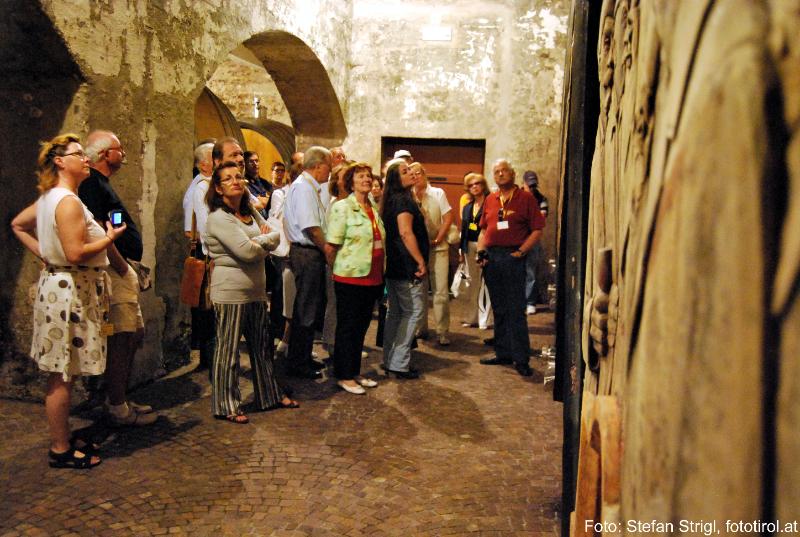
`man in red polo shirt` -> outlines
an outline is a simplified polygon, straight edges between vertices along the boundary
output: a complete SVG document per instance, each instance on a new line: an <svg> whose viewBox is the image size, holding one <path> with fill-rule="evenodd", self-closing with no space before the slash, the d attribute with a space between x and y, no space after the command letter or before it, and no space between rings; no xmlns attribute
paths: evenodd
<svg viewBox="0 0 800 537"><path fill-rule="evenodd" d="M513 364L520 375L529 377L532 373L529 365L530 343L525 312L526 304L525 288L526 270L525 257L541 237L545 222L535 198L531 193L524 191L515 184L515 171L506 159L498 159L493 166L493 177L500 191L491 194L486 198L480 223L481 232L478 241L478 263L482 266L494 313L495 356L480 361L486 365Z"/></svg>

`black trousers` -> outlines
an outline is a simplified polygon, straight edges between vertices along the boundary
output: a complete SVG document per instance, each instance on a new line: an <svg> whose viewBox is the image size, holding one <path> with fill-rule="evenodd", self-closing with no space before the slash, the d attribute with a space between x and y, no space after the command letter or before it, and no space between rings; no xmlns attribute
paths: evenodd
<svg viewBox="0 0 800 537"><path fill-rule="evenodd" d="M213 358L215 350L215 313L213 308L206 309L196 308L191 308L191 328L190 347L191 349L200 351L200 366L210 368ZM198 244L194 257L201 260L205 260L206 258ZM205 288L210 284L208 274L206 274L203 283L203 287L200 292L205 293Z"/></svg>
<svg viewBox="0 0 800 537"><path fill-rule="evenodd" d="M283 291L282 276L271 256L268 256L265 261L265 270L267 281L267 290L270 294L269 315L272 333L279 337L283 336L285 320L283 316Z"/></svg>
<svg viewBox="0 0 800 537"><path fill-rule="evenodd" d="M384 285L372 286L364 286L342 283L334 281L334 286L336 301L337 322L333 358L335 376L340 380L351 380L360 374L361 354L367 329L370 323L375 302L382 294Z"/></svg>
<svg viewBox="0 0 800 537"><path fill-rule="evenodd" d="M315 247L304 247L292 244L290 251L290 262L295 279L296 293L291 322L291 330L288 354L288 364L290 369L297 371L305 370L311 366L314 335L314 324L325 293L324 281L325 271L325 261L323 253Z"/></svg>
<svg viewBox="0 0 800 537"><path fill-rule="evenodd" d="M513 247L488 247L489 260L482 272L488 289L494 314L495 350L497 358L512 360L516 363L528 364L530 352L530 341L525 311L526 307L525 285L526 277L526 258L514 258L510 254L517 250Z"/></svg>

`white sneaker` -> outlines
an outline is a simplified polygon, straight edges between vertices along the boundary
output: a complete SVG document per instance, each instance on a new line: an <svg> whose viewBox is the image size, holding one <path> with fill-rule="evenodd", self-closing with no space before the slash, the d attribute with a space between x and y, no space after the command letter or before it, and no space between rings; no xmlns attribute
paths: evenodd
<svg viewBox="0 0 800 537"><path fill-rule="evenodd" d="M130 410L134 411L140 414L149 414L155 412L152 406L145 404L139 404L129 400L126 402ZM110 403L107 397L104 403L104 408L106 412L110 412Z"/></svg>
<svg viewBox="0 0 800 537"><path fill-rule="evenodd" d="M127 401L129 408L140 414L149 414L155 412L152 406L144 404L139 404L132 401Z"/></svg>
<svg viewBox="0 0 800 537"><path fill-rule="evenodd" d="M157 421L158 417L157 413L142 414L137 412L132 408L126 405L127 412L121 415L115 412L111 408L108 415L112 424L116 426L143 426L150 425Z"/></svg>
<svg viewBox="0 0 800 537"><path fill-rule="evenodd" d="M359 385L353 386L346 385L342 380L336 383L338 386L349 393L358 395L362 395L366 393L366 391L363 387Z"/></svg>
<svg viewBox="0 0 800 537"><path fill-rule="evenodd" d="M527 315L531 315L536 314L537 310L535 305L528 305L526 309L526 313Z"/></svg>

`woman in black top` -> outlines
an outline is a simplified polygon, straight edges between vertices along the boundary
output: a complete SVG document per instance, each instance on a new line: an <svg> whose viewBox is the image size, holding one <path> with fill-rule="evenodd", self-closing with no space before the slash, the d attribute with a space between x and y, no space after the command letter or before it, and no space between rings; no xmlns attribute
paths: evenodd
<svg viewBox="0 0 800 537"><path fill-rule="evenodd" d="M466 311L467 315L462 323L463 327L478 327L478 298L482 274L481 269L477 264L476 259L478 235L480 231L479 224L482 214L484 200L489 191L487 182L483 174L471 173L465 177L464 182L465 189L470 198L470 202L465 205L462 211L461 237L459 255L459 262L462 263L466 261L470 282L465 294L468 307Z"/></svg>
<svg viewBox="0 0 800 537"><path fill-rule="evenodd" d="M411 349L415 328L424 310L425 291L420 280L426 275L429 245L429 241L423 216L411 193L413 178L404 159L395 159L389 163L386 174L385 188L381 202L381 214L385 225L386 239L387 271L385 275L388 291L389 303L384 332L384 369L400 378L418 378L418 372L410 367Z"/></svg>

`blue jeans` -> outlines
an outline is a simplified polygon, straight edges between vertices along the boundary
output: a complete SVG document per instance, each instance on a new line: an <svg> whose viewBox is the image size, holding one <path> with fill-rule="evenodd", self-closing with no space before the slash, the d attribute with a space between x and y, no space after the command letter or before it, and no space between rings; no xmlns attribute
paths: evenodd
<svg viewBox="0 0 800 537"><path fill-rule="evenodd" d="M388 308L384 331L384 365L386 369L397 371L408 371L411 357L411 347L414 337L415 330L424 310L424 301L427 297L421 281L387 279L388 295Z"/></svg>
<svg viewBox="0 0 800 537"><path fill-rule="evenodd" d="M528 253L526 257L526 267L525 294L528 305L534 305L537 303L536 280L536 272L543 250L542 246L538 241Z"/></svg>

